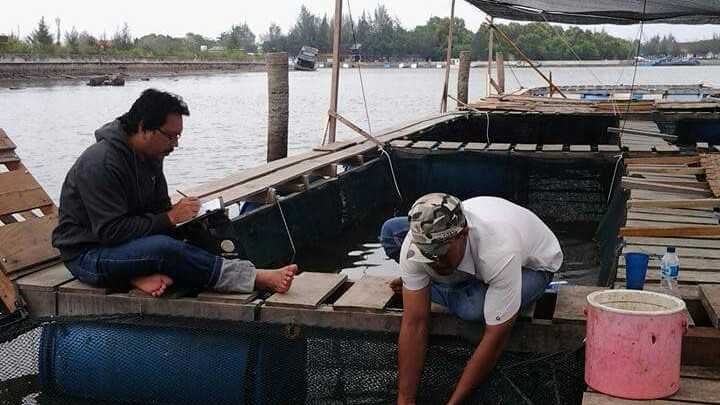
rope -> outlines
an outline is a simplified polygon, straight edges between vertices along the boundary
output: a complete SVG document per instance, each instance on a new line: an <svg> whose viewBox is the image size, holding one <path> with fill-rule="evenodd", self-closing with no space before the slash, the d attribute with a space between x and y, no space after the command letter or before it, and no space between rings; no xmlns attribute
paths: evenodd
<svg viewBox="0 0 720 405"><path fill-rule="evenodd" d="M646 8L647 0L643 0L642 19L640 23L640 31L639 35L637 48L634 63L633 78L631 83L630 92L630 99L627 104L625 114L624 112L623 118L628 114L630 107L636 79L638 64L638 58L640 53L643 33L644 29L644 21L646 13ZM623 119L623 124L621 130L624 130L627 120Z"/></svg>
<svg viewBox="0 0 720 405"><path fill-rule="evenodd" d="M399 187L395 172L390 154L383 148L378 149L387 157L389 164L393 181L394 183L395 189L400 201L404 201L404 199Z"/></svg>
<svg viewBox="0 0 720 405"><path fill-rule="evenodd" d="M280 203L280 196L276 195L276 203L280 213L291 247L292 251L292 255L290 259L290 264L295 262L296 253L297 253L293 238L291 233L283 211L282 207Z"/></svg>
<svg viewBox="0 0 720 405"><path fill-rule="evenodd" d="M357 67L363 100L364 107L366 115L368 126L368 132L372 133L371 121L370 118L364 85L360 61L357 62ZM347 0L348 10L348 15L350 20L351 30L353 37L353 42L359 53L359 48L357 48L358 43L356 37L356 33L352 16L350 5L350 0Z"/></svg>
<svg viewBox="0 0 720 405"><path fill-rule="evenodd" d="M609 204L614 188L615 181L617 174L620 162L624 159L622 153L620 154L615 156L617 159L614 170L610 185L610 187L607 198L607 204Z"/></svg>

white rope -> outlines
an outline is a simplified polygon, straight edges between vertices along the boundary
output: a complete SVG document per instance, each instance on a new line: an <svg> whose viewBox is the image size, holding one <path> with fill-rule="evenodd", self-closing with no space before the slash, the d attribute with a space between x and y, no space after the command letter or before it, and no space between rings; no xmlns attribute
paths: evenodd
<svg viewBox="0 0 720 405"><path fill-rule="evenodd" d="M611 181L607 199L607 204L609 204L614 188L614 184L617 174L620 162L623 161L623 157L622 153L620 154L615 156L617 159Z"/></svg>
<svg viewBox="0 0 720 405"><path fill-rule="evenodd" d="M296 249L293 238L286 220L282 207L280 203L280 196L276 194L276 203L280 213L291 247L292 251L292 255L290 260L290 264L294 263L296 255Z"/></svg>
<svg viewBox="0 0 720 405"><path fill-rule="evenodd" d="M390 169L396 192L397 193L400 200L400 201L404 201L404 199L399 187L395 172L390 154L383 148L379 148L379 149L387 158L389 163Z"/></svg>

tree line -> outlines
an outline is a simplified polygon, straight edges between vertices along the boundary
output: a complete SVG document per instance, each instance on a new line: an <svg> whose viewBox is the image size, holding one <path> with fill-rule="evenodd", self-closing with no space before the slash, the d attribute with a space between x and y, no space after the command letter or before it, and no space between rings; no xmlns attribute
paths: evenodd
<svg viewBox="0 0 720 405"><path fill-rule="evenodd" d="M43 17L30 35L25 38L11 36L5 41L0 41L0 52L66 56L104 55L146 58L236 59L258 57L258 53L284 51L294 56L304 44L315 47L322 53L331 53L333 19L325 15L316 15L303 5L294 24L286 33L276 24L271 24L266 32L258 36L244 23L234 24L216 38L210 38L190 32L183 37L173 37L155 33L134 38L127 23L117 29L110 38L106 34L96 37L85 31L79 32L73 27L60 38L59 25L56 36ZM343 16L341 48L346 55L353 46L364 61L427 60L443 60L446 54L449 17L432 17L424 24L407 30L397 17L391 15L382 4L370 12L363 11L356 19L347 14ZM511 23L497 25L533 60L602 59L630 59L635 56L637 42L611 36L604 31L597 32L574 27L565 28L544 23ZM678 55L686 53L705 54L709 52L720 53L720 36L716 35L710 40L680 43L671 35L663 37L655 36L641 44L641 55ZM474 59L485 59L488 52L489 26L483 24L475 33L467 28L462 18L455 18L454 23L453 57L458 57L460 51L472 51ZM504 52L507 59L517 58L515 49L496 38L495 50Z"/></svg>

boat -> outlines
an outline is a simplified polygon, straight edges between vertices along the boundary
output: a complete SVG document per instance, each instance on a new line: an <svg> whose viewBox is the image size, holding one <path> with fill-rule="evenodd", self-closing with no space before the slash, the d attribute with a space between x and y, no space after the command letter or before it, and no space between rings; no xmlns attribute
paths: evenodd
<svg viewBox="0 0 720 405"><path fill-rule="evenodd" d="M551 84L543 95L525 93L492 95L458 109L416 118L392 128L369 132L344 118L331 103L328 119L357 131L357 137L341 141L332 138L312 150L183 190L206 201L222 197L226 207L182 228L187 240L223 256L248 258L261 267L296 262L306 268L332 270L325 273L308 271L294 279L295 295L218 294L207 291L178 291L174 296L156 298L92 287L74 278L59 262L47 242L58 210L22 164L11 139L0 130L0 155L9 170L0 179L19 178L22 192L1 195L14 203L7 213L28 218L0 226L0 238L15 245L0 244L0 269L15 282L19 296L30 304L2 318L7 343L31 347L23 357L0 356L0 371L17 370L19 361L38 376L42 394L102 401L196 403L388 403L395 400L397 382L396 343L402 316L402 305L383 279L369 272L354 279L337 271L337 257L360 245L366 253L377 252L376 231L386 217L405 212L417 197L431 191L445 191L463 198L482 194L507 198L533 210L558 234L566 256L565 267L585 270L592 280L549 290L533 307L519 313L507 346L515 353L502 359L498 382L478 392L479 402L502 403L610 403L611 399L583 384L584 307L589 293L624 286L628 276L620 254L636 248L655 253L671 241L681 247L683 298L688 301L688 328L683 339L683 364L693 366L683 380L684 398L702 404L718 385L714 374L720 365L720 330L716 326L719 271L715 263L720 247L708 234L718 235L713 209L718 208L717 159L710 144L680 142L676 136L661 132L653 118L658 109L653 100L632 100L637 86L627 86L628 100L565 99L568 90ZM484 331L477 323L460 321L442 308L432 309L431 345L419 400L426 403L444 402ZM558 2L516 1L548 6L542 16L510 3L469 1L496 18L543 19L566 23L614 21L625 13L630 21L639 17L621 0L604 2L619 9L607 15L550 8ZM656 262L648 273L647 289L659 289ZM683 23L689 18L682 5L674 5ZM23 390L7 390L21 400L27 396ZM649 1L648 19L658 3ZM22 375L15 385L31 385ZM680 103L687 113L695 107Z"/></svg>
<svg viewBox="0 0 720 405"><path fill-rule="evenodd" d="M695 66L700 65L700 61L696 58L692 57L665 57L652 61L651 66Z"/></svg>
<svg viewBox="0 0 720 405"><path fill-rule="evenodd" d="M302 46L301 50L296 57L294 66L295 70L304 71L315 71L316 69L317 56L320 51L316 48L308 46Z"/></svg>

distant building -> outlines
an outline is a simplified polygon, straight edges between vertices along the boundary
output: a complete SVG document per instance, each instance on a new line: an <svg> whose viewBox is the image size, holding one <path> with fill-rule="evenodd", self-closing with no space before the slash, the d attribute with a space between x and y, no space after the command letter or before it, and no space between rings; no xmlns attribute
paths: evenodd
<svg viewBox="0 0 720 405"><path fill-rule="evenodd" d="M225 52L226 48L222 46L214 46L208 49L209 54L210 53L220 53Z"/></svg>
<svg viewBox="0 0 720 405"><path fill-rule="evenodd" d="M201 45L200 47L200 51L203 52L207 52L208 50L208 46L206 45Z"/></svg>

